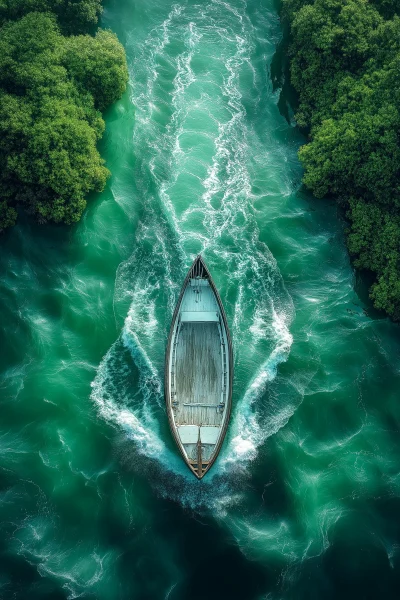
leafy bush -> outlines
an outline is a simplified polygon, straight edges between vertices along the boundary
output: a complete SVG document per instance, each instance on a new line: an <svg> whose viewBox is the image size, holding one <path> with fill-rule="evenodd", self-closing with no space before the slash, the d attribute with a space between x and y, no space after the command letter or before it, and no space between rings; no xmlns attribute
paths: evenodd
<svg viewBox="0 0 400 600"><path fill-rule="evenodd" d="M318 197L332 195L348 207L347 213L351 224L348 240L348 246L356 267L370 270L376 274L376 282L370 291L375 306L386 311L393 319L400 320L400 81L400 19L395 13L399 8L395 0L284 0L284 14L289 21L292 40L290 49L292 82L299 95L298 124L309 134L309 143L300 149L299 155L305 169L303 182Z"/></svg>
<svg viewBox="0 0 400 600"><path fill-rule="evenodd" d="M0 24L10 19L15 20L25 15L30 12L51 12L56 15L65 32L72 33L85 33L90 28L95 26L102 11L101 0L0 0Z"/></svg>
<svg viewBox="0 0 400 600"><path fill-rule="evenodd" d="M64 62L71 77L82 92L89 91L92 95L96 106L99 110L103 110L118 99L124 91L127 83L127 70L124 50L116 36L107 31L99 30L94 38L87 35L67 38L65 46L66 50Z"/></svg>
<svg viewBox="0 0 400 600"><path fill-rule="evenodd" d="M102 191L109 174L95 146L105 130L100 111L114 101L124 92L128 77L124 51L113 33L99 30L94 38L88 35L66 37L61 34L56 16L52 12L28 12L16 20L5 20L0 30L0 230L14 223L16 215L13 205L22 205L42 222L50 221L72 223L79 219L86 205L85 196L91 191ZM11 3L15 10L33 6L43 7L67 5L71 8L93 9L98 3L92 0L84 2L39 0L25 0Z"/></svg>

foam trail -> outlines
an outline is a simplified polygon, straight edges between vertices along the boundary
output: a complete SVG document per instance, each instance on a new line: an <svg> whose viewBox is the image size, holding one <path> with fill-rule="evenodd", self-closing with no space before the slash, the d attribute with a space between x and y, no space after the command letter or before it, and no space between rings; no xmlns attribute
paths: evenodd
<svg viewBox="0 0 400 600"><path fill-rule="evenodd" d="M94 382L92 396L102 416L124 430L134 446L135 452L159 467L159 476L151 479L159 493L196 508L204 506L223 512L242 497L234 491L232 481L238 474L238 460L244 475L264 441L286 423L293 410L278 401L262 402L280 364L287 359L292 341L289 328L293 315L292 301L285 289L275 260L267 246L259 241L260 234L254 208L253 175L261 159L268 166L281 158L272 156L247 117L244 98L250 84L254 106L258 106L265 83L263 71L258 72L252 65L251 57L256 43L255 30L246 12L246 3L237 9L224 2L215 0L205 5L187 6L174 5L165 19L136 49L137 62L131 67L136 79L131 93L137 112L134 144L137 149L136 179L142 216L136 235L134 254L119 269L116 282L115 307L123 315L127 301L130 305L120 338L103 359ZM188 471L173 446L168 447L162 385L165 341L180 285L193 258L201 250L215 276L232 326L236 367L234 407L228 441L219 460L205 480L197 482ZM185 496L179 481L183 476L185 480ZM269 191L266 187L259 193L268 196ZM134 461L135 468L140 469L140 461Z"/></svg>
<svg viewBox="0 0 400 600"><path fill-rule="evenodd" d="M267 438L277 432L288 420L293 413L289 407L283 407L270 416L266 425L261 425L260 419L256 409L257 400L262 396L269 382L276 377L278 366L287 359L293 339L282 317L274 312L274 323L277 342L266 362L262 365L247 390L233 419L231 440L224 457L226 462L221 461L222 468L237 468L237 464L243 465L244 461L252 461L256 456L258 447L262 445Z"/></svg>

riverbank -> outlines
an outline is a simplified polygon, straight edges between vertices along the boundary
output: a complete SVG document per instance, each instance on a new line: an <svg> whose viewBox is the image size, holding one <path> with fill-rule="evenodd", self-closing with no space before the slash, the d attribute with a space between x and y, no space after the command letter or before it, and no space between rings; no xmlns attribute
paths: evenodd
<svg viewBox="0 0 400 600"><path fill-rule="evenodd" d="M400 127L400 108L397 72L400 55L399 37L400 21L396 13L399 9L397 2L374 0L349 0L345 2L326 0L284 0L281 12L283 21L286 25L286 45L290 60L290 80L298 94L299 105L296 110L296 122L308 137L308 143L300 148L299 157L305 169L303 182L318 198L333 198L343 207L350 225L346 241L355 268L374 274L370 295L376 308L384 311L395 321L400 320L400 222L398 180L400 164L400 148L398 142Z"/></svg>
<svg viewBox="0 0 400 600"><path fill-rule="evenodd" d="M113 33L96 28L101 8L100 0L80 0L73 2L46 0L42 2L23 0L17 3L5 1L0 8L0 167L0 232L16 223L19 210L35 217L42 224L50 222L71 224L79 221L86 206L86 199L90 192L103 190L110 173L98 151L98 143L105 130L101 112L119 99L126 88L128 74L124 49Z"/></svg>

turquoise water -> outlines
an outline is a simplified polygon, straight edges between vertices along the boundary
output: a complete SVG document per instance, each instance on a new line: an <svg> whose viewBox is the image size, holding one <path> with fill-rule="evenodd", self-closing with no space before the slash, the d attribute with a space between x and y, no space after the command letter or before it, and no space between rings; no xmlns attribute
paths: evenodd
<svg viewBox="0 0 400 600"><path fill-rule="evenodd" d="M1 529L0 594L2 598L179 599L397 598L400 547L399 328L371 310L363 282L356 280L344 245L344 226L332 203L315 200L301 189L297 149L304 139L278 111L279 90L273 91L269 68L281 36L276 4L272 0L184 2L115 0L107 4L102 23L116 32L126 48L131 78L128 93L106 114L107 128L101 149L113 175L105 192L92 198L82 221L75 228L41 227L24 220L2 239L1 331ZM202 251L222 296L233 335L235 370L232 419L220 459L201 483L184 466L169 434L162 389L166 336L181 283L194 256Z"/></svg>

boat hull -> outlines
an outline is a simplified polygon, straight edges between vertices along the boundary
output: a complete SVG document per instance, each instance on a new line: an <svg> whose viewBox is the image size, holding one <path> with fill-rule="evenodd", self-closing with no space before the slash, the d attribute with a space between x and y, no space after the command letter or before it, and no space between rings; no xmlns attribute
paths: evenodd
<svg viewBox="0 0 400 600"><path fill-rule="evenodd" d="M194 475L200 479L207 473L216 460L223 443L230 417L232 393L233 369L232 344L224 308L212 278L201 256L197 256L186 277L174 312L167 346L165 372L165 392L167 411L172 434L185 462Z"/></svg>

